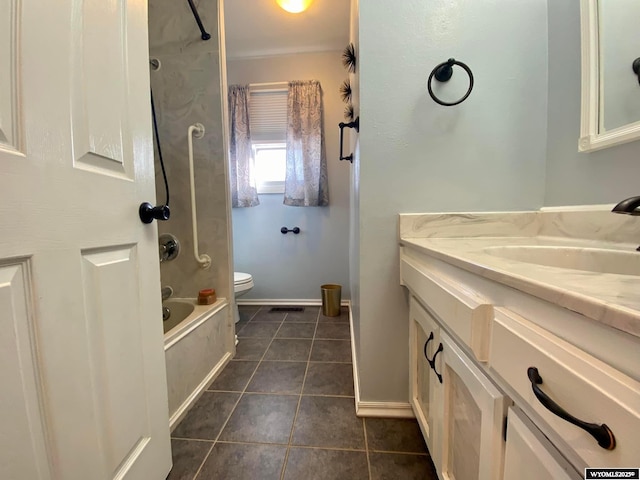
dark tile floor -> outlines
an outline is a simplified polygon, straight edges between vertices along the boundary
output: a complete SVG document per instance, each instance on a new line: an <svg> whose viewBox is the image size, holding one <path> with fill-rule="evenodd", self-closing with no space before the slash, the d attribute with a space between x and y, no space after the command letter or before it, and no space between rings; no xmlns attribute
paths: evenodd
<svg viewBox="0 0 640 480"><path fill-rule="evenodd" d="M343 480L437 480L417 423L413 420L358 418L355 414L348 311L344 308L339 317L324 317L318 307L305 307L304 312L270 312L270 307L244 306L240 308L241 320L237 327L239 342L236 355L173 432L172 443L174 467L167 480Z"/></svg>

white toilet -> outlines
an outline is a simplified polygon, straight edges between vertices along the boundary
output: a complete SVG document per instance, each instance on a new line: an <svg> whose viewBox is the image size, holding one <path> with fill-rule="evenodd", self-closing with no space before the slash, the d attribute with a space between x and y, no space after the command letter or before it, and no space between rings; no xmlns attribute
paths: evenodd
<svg viewBox="0 0 640 480"><path fill-rule="evenodd" d="M240 297L248 292L253 288L254 284L252 276L250 274L241 272L234 272L234 292L236 300ZM238 323L240 319L239 312L237 305L236 304L235 318L235 322Z"/></svg>

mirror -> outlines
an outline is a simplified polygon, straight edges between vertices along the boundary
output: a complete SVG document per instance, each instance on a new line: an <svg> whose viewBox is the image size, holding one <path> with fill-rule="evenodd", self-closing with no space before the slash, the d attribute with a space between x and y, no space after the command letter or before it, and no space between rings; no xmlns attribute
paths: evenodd
<svg viewBox="0 0 640 480"><path fill-rule="evenodd" d="M636 0L581 0L582 62L582 91L580 151L592 151L640 139L640 67L640 31L637 27L637 20L640 16L640 3Z"/></svg>

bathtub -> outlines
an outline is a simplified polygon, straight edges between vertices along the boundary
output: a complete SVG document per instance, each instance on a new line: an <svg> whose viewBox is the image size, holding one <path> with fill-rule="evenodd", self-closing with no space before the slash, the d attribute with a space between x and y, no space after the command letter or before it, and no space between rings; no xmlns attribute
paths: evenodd
<svg viewBox="0 0 640 480"><path fill-rule="evenodd" d="M163 323L165 351L179 341L186 335L196 329L212 315L214 315L227 305L226 299L222 298L217 300L214 304L208 305L198 305L195 299L170 299L162 303L164 307L169 307L171 314L170 318Z"/></svg>
<svg viewBox="0 0 640 480"><path fill-rule="evenodd" d="M164 334L166 334L189 316L194 310L195 306L192 302L185 300L170 300L163 302L163 307L169 309L169 318L163 318L163 328Z"/></svg>
<svg viewBox="0 0 640 480"><path fill-rule="evenodd" d="M171 310L171 316L162 323L165 331L164 343L168 390L170 421L172 431L203 392L215 378L232 357L234 348L234 329L233 320L228 301L224 298L220 298L213 305L198 305L195 299L171 299L162 303Z"/></svg>

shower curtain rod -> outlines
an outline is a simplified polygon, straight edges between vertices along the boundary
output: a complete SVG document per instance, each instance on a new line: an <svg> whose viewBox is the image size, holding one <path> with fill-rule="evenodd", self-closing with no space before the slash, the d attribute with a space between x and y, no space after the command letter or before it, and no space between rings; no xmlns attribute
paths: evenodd
<svg viewBox="0 0 640 480"><path fill-rule="evenodd" d="M200 16L196 7L193 2L193 0L188 0L189 5L191 9L197 24L201 32L201 36L202 40L208 40L212 37L211 36L205 29L202 23Z"/></svg>

